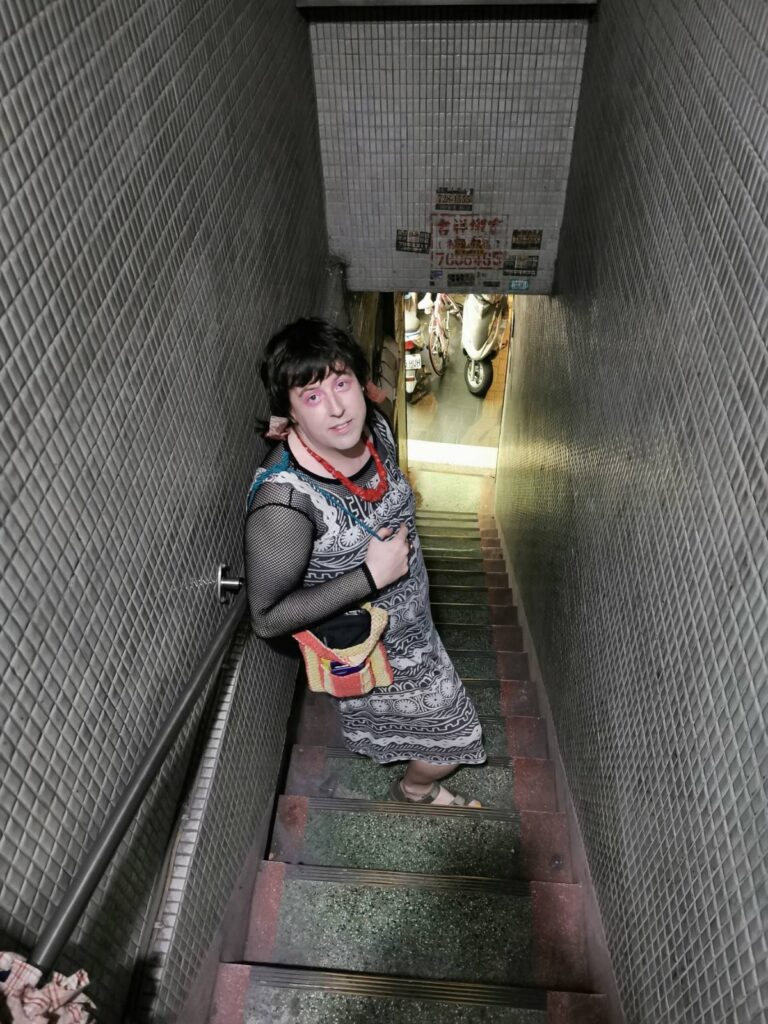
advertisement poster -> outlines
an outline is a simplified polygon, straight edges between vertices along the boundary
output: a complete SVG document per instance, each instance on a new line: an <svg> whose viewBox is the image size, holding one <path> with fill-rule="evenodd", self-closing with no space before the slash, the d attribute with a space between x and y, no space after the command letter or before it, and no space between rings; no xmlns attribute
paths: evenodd
<svg viewBox="0 0 768 1024"><path fill-rule="evenodd" d="M434 210L471 212L473 208L473 189L458 189L442 187L436 189Z"/></svg>
<svg viewBox="0 0 768 1024"><path fill-rule="evenodd" d="M527 278L510 278L507 283L507 291L512 292L524 292L529 290L530 282Z"/></svg>
<svg viewBox="0 0 768 1024"><path fill-rule="evenodd" d="M524 276L531 277L537 275L538 269L539 257L535 255L518 254L510 253L505 257L503 265L503 271L505 275Z"/></svg>
<svg viewBox="0 0 768 1024"><path fill-rule="evenodd" d="M514 229L510 243L510 248L515 249L540 249L542 243L543 229Z"/></svg>
<svg viewBox="0 0 768 1024"><path fill-rule="evenodd" d="M434 213L432 217L432 248L431 259L432 273L439 270L454 274L484 271L483 277L498 276L486 273L490 271L503 272L505 260L506 217L491 217L445 213Z"/></svg>
<svg viewBox="0 0 768 1024"><path fill-rule="evenodd" d="M431 237L430 232L413 230L396 229L396 250L405 252L420 253L429 253L431 244Z"/></svg>

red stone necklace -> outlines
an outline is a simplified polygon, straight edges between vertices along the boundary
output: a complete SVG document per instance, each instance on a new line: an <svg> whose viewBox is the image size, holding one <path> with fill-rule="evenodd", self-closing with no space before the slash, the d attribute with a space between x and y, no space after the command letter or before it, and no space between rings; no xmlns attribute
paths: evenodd
<svg viewBox="0 0 768 1024"><path fill-rule="evenodd" d="M365 446L372 457L378 474L378 483L373 487L362 487L352 481L333 467L330 463L309 447L294 426L294 433L304 449L335 479L354 495L368 502L375 502L382 498L388 488L388 483L386 470L379 455L370 439L365 438Z"/></svg>

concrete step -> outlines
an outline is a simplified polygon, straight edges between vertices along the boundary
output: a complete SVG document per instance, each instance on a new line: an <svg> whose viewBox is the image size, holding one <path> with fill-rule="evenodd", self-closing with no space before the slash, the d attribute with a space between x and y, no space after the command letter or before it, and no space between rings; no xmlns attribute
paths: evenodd
<svg viewBox="0 0 768 1024"><path fill-rule="evenodd" d="M429 551L423 553L428 571L445 569L450 570L463 570L473 572L505 572L505 563L500 557L490 558L482 553L471 553L437 552Z"/></svg>
<svg viewBox="0 0 768 1024"><path fill-rule="evenodd" d="M243 964L223 964L219 969L210 1024L421 1024L609 1024L605 998L599 995L460 982L435 981L382 975Z"/></svg>
<svg viewBox="0 0 768 1024"><path fill-rule="evenodd" d="M513 625L501 626L496 625L484 626L469 624L438 625L438 631L447 649L476 650L487 651L492 650L498 652L523 650L523 639L521 627Z"/></svg>
<svg viewBox="0 0 768 1024"><path fill-rule="evenodd" d="M468 604L481 606L494 605L502 605L514 607L512 595L507 585L498 587L459 585L453 580L450 585L442 585L437 586L430 583L430 603L435 604Z"/></svg>
<svg viewBox="0 0 768 1024"><path fill-rule="evenodd" d="M283 862L355 868L565 882L573 881L565 814L438 807L427 805L285 796L280 797L269 858Z"/></svg>
<svg viewBox="0 0 768 1024"><path fill-rule="evenodd" d="M425 557L438 556L455 557L494 558L498 559L503 558L499 544L487 541L481 541L480 538L470 539L440 538L420 535L421 547Z"/></svg>
<svg viewBox="0 0 768 1024"><path fill-rule="evenodd" d="M524 652L506 651L497 653L473 650L469 651L448 647L448 652L460 678L487 678L525 680L529 679L528 655Z"/></svg>
<svg viewBox="0 0 768 1024"><path fill-rule="evenodd" d="M574 884L315 866L263 861L255 886L245 960L259 963L518 986L590 991L591 981L586 950L581 887Z"/></svg>
<svg viewBox="0 0 768 1024"><path fill-rule="evenodd" d="M499 605L464 603L441 603L433 601L430 608L434 622L438 625L449 624L484 624L517 625L517 609L513 604Z"/></svg>
<svg viewBox="0 0 768 1024"><path fill-rule="evenodd" d="M382 765L349 752L346 748L305 745L295 745L292 751L285 790L290 795L387 801L392 780L401 776L404 770L404 764ZM477 766L462 766L450 778L450 789L469 799L478 799L487 808L552 812L558 811L553 764L549 759L519 757L489 756L485 764Z"/></svg>

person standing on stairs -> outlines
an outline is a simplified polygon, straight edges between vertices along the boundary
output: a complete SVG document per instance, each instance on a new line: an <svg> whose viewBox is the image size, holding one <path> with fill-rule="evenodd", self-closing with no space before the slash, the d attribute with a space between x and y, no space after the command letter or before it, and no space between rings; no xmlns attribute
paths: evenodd
<svg viewBox="0 0 768 1024"><path fill-rule="evenodd" d="M321 319L299 319L271 337L260 369L272 415L266 436L276 442L257 472L249 496L244 539L248 599L253 630L259 637L274 638L300 631L370 600L387 611L389 620L383 640L394 674L393 684L361 696L336 701L347 748L381 763L408 761L404 775L391 785L392 800L479 807L439 783L460 765L482 764L486 758L478 716L435 629L430 612L427 574L416 529L414 495L397 462L396 446L388 423L367 399L368 365L362 350L347 333Z"/></svg>

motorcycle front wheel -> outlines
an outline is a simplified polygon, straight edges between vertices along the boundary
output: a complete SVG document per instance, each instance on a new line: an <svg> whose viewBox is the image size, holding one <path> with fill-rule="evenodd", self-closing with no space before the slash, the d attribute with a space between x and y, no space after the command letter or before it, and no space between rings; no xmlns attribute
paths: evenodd
<svg viewBox="0 0 768 1024"><path fill-rule="evenodd" d="M476 360L467 358L464 373L465 379L469 392L477 397L483 397L487 392L491 385L493 378L493 367L490 360Z"/></svg>

